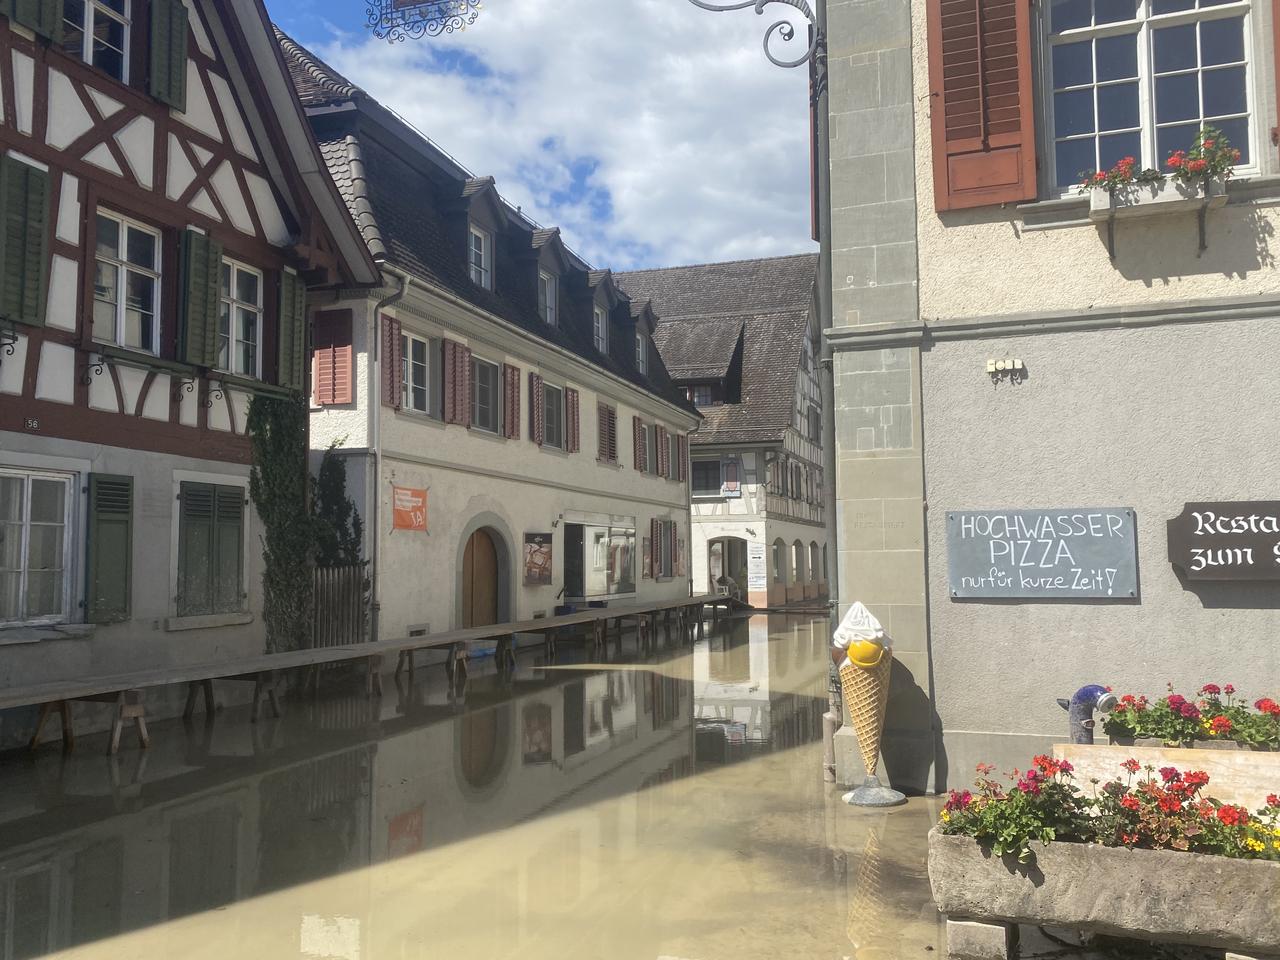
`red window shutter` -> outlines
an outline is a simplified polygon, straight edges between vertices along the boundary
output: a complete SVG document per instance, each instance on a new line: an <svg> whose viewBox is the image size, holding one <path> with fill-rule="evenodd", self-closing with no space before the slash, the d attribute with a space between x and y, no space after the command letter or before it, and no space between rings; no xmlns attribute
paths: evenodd
<svg viewBox="0 0 1280 960"><path fill-rule="evenodd" d="M538 374L530 372L529 381L530 411L530 438L535 444L542 445L545 439L545 407L543 393L543 380Z"/></svg>
<svg viewBox="0 0 1280 960"><path fill-rule="evenodd" d="M520 435L520 388L521 380L519 368L508 364L503 364L503 388L504 416L503 435L508 439L518 439Z"/></svg>
<svg viewBox="0 0 1280 960"><path fill-rule="evenodd" d="M1024 0L930 0L928 7L928 45L935 207L940 211L1036 199L1035 122L1031 49L1031 5Z"/></svg>
<svg viewBox="0 0 1280 960"><path fill-rule="evenodd" d="M578 452L580 445L579 420L579 395L576 389L565 387L566 427L566 451L570 453Z"/></svg>
<svg viewBox="0 0 1280 960"><path fill-rule="evenodd" d="M617 426L617 413L615 408L609 408L608 413L609 441L609 458L612 463L618 463Z"/></svg>
<svg viewBox="0 0 1280 960"><path fill-rule="evenodd" d="M644 472L645 468L646 447L644 441L643 424L638 416L633 416L633 456L634 466L637 471Z"/></svg>
<svg viewBox="0 0 1280 960"><path fill-rule="evenodd" d="M668 434L664 427L655 425L656 471L658 476L666 478L669 474L669 459Z"/></svg>
<svg viewBox="0 0 1280 960"><path fill-rule="evenodd" d="M609 450L608 414L609 408L602 404L597 403L597 444L598 450L597 457L599 461L606 462L610 461Z"/></svg>
<svg viewBox="0 0 1280 960"><path fill-rule="evenodd" d="M401 325L398 319L384 315L382 319L382 363L383 367L381 381L383 405L400 409L402 401Z"/></svg>
<svg viewBox="0 0 1280 960"><path fill-rule="evenodd" d="M458 404L458 423L465 427L470 427L472 410L472 381L471 348L459 345L455 353L457 368L455 380L458 384L457 396Z"/></svg>
<svg viewBox="0 0 1280 960"><path fill-rule="evenodd" d="M459 345L455 342L444 338L442 344L443 360L442 364L443 388L443 419L445 423L457 423L456 351Z"/></svg>
<svg viewBox="0 0 1280 960"><path fill-rule="evenodd" d="M650 524L651 549L650 558L650 576L656 578L661 568L661 523L658 519L652 518Z"/></svg>
<svg viewBox="0 0 1280 960"><path fill-rule="evenodd" d="M687 463L688 459L687 444L687 437L684 435L677 435L677 451L678 461L676 469L676 479L683 483L687 478Z"/></svg>
<svg viewBox="0 0 1280 960"><path fill-rule="evenodd" d="M352 403L353 399L353 314L351 310L319 311L315 316L313 326L313 379L316 403L323 405Z"/></svg>

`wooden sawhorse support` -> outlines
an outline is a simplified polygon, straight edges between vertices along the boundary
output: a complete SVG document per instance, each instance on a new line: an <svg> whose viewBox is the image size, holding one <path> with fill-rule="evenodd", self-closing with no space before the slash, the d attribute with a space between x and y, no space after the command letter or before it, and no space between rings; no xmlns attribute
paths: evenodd
<svg viewBox="0 0 1280 960"><path fill-rule="evenodd" d="M36 729L30 742L30 748L35 749L38 745L43 726L54 709L58 709L62 727L64 752L70 752L74 747L74 735L70 705L71 700L86 702L101 702L114 704L115 708L108 748L109 755L117 754L125 720L134 720L142 749L149 748L150 739L145 720L145 708L142 701L142 691L134 689L109 693L89 695L42 703Z"/></svg>
<svg viewBox="0 0 1280 960"><path fill-rule="evenodd" d="M262 672L218 678L224 680L254 681L250 720L255 723L259 719L262 695L265 691L272 718L280 718L281 712L275 689L275 671ZM207 723L214 718L216 710L212 678L188 683L187 697L183 714L184 721L190 721L195 711L197 698L202 694L204 711Z"/></svg>

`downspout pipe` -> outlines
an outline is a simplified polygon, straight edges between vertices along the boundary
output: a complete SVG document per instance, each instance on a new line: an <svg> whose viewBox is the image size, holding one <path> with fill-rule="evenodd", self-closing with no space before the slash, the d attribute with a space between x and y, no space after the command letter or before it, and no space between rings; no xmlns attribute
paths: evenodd
<svg viewBox="0 0 1280 960"><path fill-rule="evenodd" d="M382 485L382 457L380 431L382 412L381 392L383 379L382 311L404 298L408 290L409 276L384 262L379 262L380 271L399 280L399 288L377 302L373 311L373 328L371 358L372 380L368 393L370 408L370 438L373 457L373 472L372 495L370 499L370 528L373 532L370 562L370 575L373 586L371 608L371 640L380 638L379 629L380 609L378 571L379 567L380 521L380 504Z"/></svg>

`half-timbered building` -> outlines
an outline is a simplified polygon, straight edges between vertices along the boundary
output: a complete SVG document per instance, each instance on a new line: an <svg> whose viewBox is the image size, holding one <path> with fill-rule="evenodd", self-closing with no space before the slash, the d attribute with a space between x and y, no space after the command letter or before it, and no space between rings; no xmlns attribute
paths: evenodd
<svg viewBox="0 0 1280 960"><path fill-rule="evenodd" d="M247 495L251 451L245 423L251 397L305 389L306 287L373 282L373 263L326 171L298 104L262 5L254 0L20 0L3 4L0 33L0 685L5 688L100 675L125 676L132 669L228 660L263 652L261 526Z"/></svg>

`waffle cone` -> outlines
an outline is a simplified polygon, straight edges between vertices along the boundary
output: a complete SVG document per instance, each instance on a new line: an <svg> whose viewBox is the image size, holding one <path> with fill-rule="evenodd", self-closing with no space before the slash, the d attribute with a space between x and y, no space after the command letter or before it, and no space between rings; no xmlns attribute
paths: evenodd
<svg viewBox="0 0 1280 960"><path fill-rule="evenodd" d="M857 737L862 758L868 775L875 775L877 771L888 696L892 657L891 651L886 650L878 665L867 670L847 663L840 667L841 687L846 709L845 722L852 726Z"/></svg>

